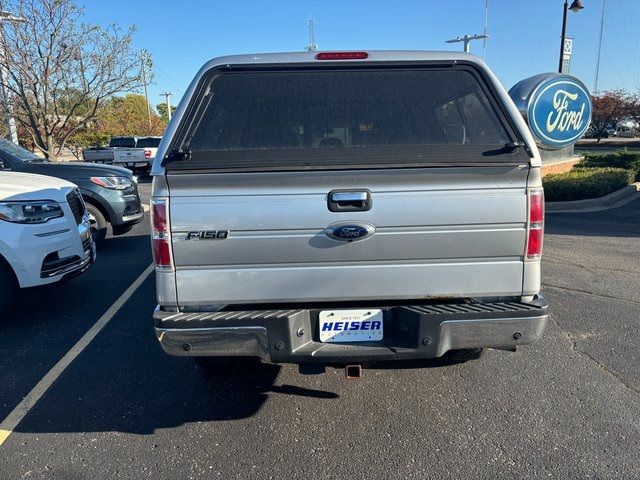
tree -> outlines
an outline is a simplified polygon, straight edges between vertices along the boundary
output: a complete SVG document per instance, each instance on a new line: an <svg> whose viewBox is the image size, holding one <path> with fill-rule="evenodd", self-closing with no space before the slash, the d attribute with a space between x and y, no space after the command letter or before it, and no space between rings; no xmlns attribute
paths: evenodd
<svg viewBox="0 0 640 480"><path fill-rule="evenodd" d="M168 123L169 117L168 119L167 107L166 103L160 103L156 105L156 110L158 114L162 120ZM172 116L175 112L177 107L175 106L171 106L171 110Z"/></svg>
<svg viewBox="0 0 640 480"><path fill-rule="evenodd" d="M132 48L134 28L123 30L115 24L106 28L82 23L83 11L71 0L0 0L0 8L24 18L24 22L5 27L4 42L0 47L0 64L9 73L3 82L10 95L12 108L17 122L28 132L34 143L49 158L58 156L71 136L86 128L109 99L117 93L139 89L143 84L139 58Z"/></svg>
<svg viewBox="0 0 640 480"><path fill-rule="evenodd" d="M129 94L122 97L112 97L99 110L94 118L84 127L69 137L67 143L73 155L79 158L82 149L91 146L97 146L106 145L112 136L161 136L166 126L166 122L153 111L149 120L149 111L144 96L137 94Z"/></svg>
<svg viewBox="0 0 640 480"><path fill-rule="evenodd" d="M112 97L98 115L96 128L101 132L105 133L111 136L120 135L130 135L134 136L153 135L161 135L166 125L158 115L152 112L151 117L151 123L149 120L147 103L144 96L137 94L129 94L123 97Z"/></svg>
<svg viewBox="0 0 640 480"><path fill-rule="evenodd" d="M605 137L606 130L610 125L614 125L624 118L628 116L632 99L630 98L629 94L622 90L609 91L601 92L592 96L592 118L590 127L592 135L596 138L599 144L604 135Z"/></svg>

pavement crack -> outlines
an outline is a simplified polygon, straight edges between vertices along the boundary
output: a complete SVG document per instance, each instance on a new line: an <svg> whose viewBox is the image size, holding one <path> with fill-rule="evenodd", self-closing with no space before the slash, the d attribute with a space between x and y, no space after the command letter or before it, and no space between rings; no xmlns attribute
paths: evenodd
<svg viewBox="0 0 640 480"><path fill-rule="evenodd" d="M546 287L567 291L586 294L598 297L616 300L633 304L640 305L640 301L617 297L613 295L609 295L600 293L596 293L591 291L558 285L543 282L542 285Z"/></svg>
<svg viewBox="0 0 640 480"><path fill-rule="evenodd" d="M581 339L577 336L564 328L553 314L548 315L572 344L572 351L589 360L598 368L611 376L625 387L637 394L640 394L640 391L625 380L624 378L584 350L578 349L578 343Z"/></svg>

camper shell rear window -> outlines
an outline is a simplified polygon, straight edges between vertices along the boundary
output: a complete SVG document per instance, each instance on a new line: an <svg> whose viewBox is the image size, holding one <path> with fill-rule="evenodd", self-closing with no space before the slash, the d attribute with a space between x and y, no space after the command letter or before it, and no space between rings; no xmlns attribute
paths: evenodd
<svg viewBox="0 0 640 480"><path fill-rule="evenodd" d="M470 67L418 65L408 67L286 68L216 69L205 76L190 105L164 161L168 169L279 170L413 166L427 164L523 163L529 161L524 149L507 151L505 145L518 140L497 101L478 71ZM188 155L171 155L178 150Z"/></svg>

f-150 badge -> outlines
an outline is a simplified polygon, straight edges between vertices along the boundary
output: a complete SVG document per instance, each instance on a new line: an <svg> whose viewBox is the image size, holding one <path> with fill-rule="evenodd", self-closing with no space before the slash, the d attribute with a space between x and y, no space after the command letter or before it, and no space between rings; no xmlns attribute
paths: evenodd
<svg viewBox="0 0 640 480"><path fill-rule="evenodd" d="M220 240L228 238L229 231L225 230L208 230L204 231L190 231L186 233L185 240Z"/></svg>

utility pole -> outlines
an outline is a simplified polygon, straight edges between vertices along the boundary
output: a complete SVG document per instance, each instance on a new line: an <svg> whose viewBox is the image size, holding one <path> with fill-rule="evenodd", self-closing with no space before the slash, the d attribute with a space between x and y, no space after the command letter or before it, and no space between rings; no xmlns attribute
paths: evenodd
<svg viewBox="0 0 640 480"><path fill-rule="evenodd" d="M152 124L151 117L151 108L148 96L148 86L146 72L146 65L149 58L148 54L145 50L141 50L140 54L141 62L141 74L144 86L144 91L148 114L149 132L151 133Z"/></svg>
<svg viewBox="0 0 640 480"><path fill-rule="evenodd" d="M486 57L486 49L488 34L487 35L488 21L488 0L485 0L484 21L484 27L483 34L485 38L483 40L483 52L482 57L484 61Z"/></svg>
<svg viewBox="0 0 640 480"><path fill-rule="evenodd" d="M16 123L13 115L12 108L9 97L9 93L6 87L6 83L8 82L8 73L5 62L4 23L13 23L13 24L26 22L26 19L22 17L17 17L6 11L0 11L0 95L6 111L6 118L5 118L10 140L19 146Z"/></svg>
<svg viewBox="0 0 640 480"><path fill-rule="evenodd" d="M318 49L318 45L316 44L315 35L315 21L310 17L309 16L308 23L309 44L306 46L306 50L310 52L317 51Z"/></svg>
<svg viewBox="0 0 640 480"><path fill-rule="evenodd" d="M598 92L599 75L601 55L603 36L604 22L605 18L606 0L603 0L601 15L601 21L599 37L598 52L597 57L595 77L594 88L594 93Z"/></svg>
<svg viewBox="0 0 640 480"><path fill-rule="evenodd" d="M170 98L173 94L169 92L165 92L159 95L166 97L165 98L167 108L168 120L170 121L172 117L171 107Z"/></svg>
<svg viewBox="0 0 640 480"><path fill-rule="evenodd" d="M464 52L470 52L470 41L476 40L485 39L489 37L488 35L479 35L477 34L473 35L469 35L467 34L462 37L457 37L454 39L447 40L446 43L451 43L464 42Z"/></svg>

